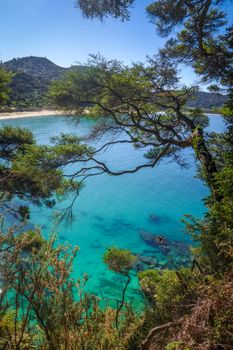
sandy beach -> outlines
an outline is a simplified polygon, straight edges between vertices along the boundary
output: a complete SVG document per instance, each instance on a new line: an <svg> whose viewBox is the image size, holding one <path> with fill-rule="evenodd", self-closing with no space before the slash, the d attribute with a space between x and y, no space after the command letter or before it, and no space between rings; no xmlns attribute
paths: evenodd
<svg viewBox="0 0 233 350"><path fill-rule="evenodd" d="M46 116L57 115L62 114L62 112L54 110L41 110L39 111L32 111L18 112L0 113L0 120L10 119L19 118L31 117Z"/></svg>

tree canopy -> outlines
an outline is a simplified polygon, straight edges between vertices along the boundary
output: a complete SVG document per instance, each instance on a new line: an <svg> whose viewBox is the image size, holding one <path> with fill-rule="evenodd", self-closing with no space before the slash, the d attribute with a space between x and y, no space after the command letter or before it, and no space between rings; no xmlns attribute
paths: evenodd
<svg viewBox="0 0 233 350"><path fill-rule="evenodd" d="M223 85L233 85L233 50L232 33L233 29L232 24L228 22L224 7L227 1L204 0L198 1L195 0L187 1L158 0L160 1L153 1L147 6L146 11L150 21L154 24L158 33L163 36L168 36L178 26L177 34L166 43L165 47L161 52L170 58L183 63L191 64L197 73L201 75L206 82L219 80ZM130 8L134 1L123 0L105 1L83 1L77 0L77 4L87 18L98 18L102 20L105 17L111 15L124 20L130 18Z"/></svg>
<svg viewBox="0 0 233 350"><path fill-rule="evenodd" d="M93 132L93 136L100 135L109 130L113 130L122 136L121 140L115 141L132 143L136 147L146 148L145 154L148 161L133 169L121 169L113 171L97 159L98 149L92 158L95 162L97 172L106 172L113 175L132 173L144 167L154 166L164 157L171 157L182 164L180 152L183 148L192 147L202 167L202 175L214 194L216 190L215 176L218 167L213 154L208 146L207 135L204 131L207 122L200 110L196 109L190 113L185 109L187 102L191 100L196 91L197 87L182 86L179 82L178 71L180 62L192 65L205 82L212 84L212 90L217 91L224 86L229 93L232 83L232 29L227 22L226 15L221 7L224 2L206 0L185 2L187 1L153 1L147 8L148 17L154 23L159 34L166 36L178 25L178 31L174 38L169 39L163 49L153 57L149 58L145 64L135 63L130 68L115 60L107 60L96 54L88 63L89 68L81 72L72 72L63 80L54 84L51 90L51 94L54 104L60 108L76 111L77 115L85 115L92 116L98 119L98 124ZM96 17L102 19L109 15L123 19L129 19L129 10L134 1L90 1L76 1L79 7L87 17L92 18ZM83 172L79 171L76 175L80 176ZM85 167L85 175L89 168ZM104 145L101 151L108 146Z"/></svg>
<svg viewBox="0 0 233 350"><path fill-rule="evenodd" d="M112 16L116 18L120 17L123 20L128 20L129 18L129 14L128 7L133 4L134 0L115 0L95 1L93 0L89 1L81 0L77 0L76 3L78 7L82 9L84 15L89 18L98 18L102 20L104 17L108 16Z"/></svg>
<svg viewBox="0 0 233 350"><path fill-rule="evenodd" d="M52 138L52 146L44 146L36 144L35 140L31 132L26 129L7 126L0 129L0 178L1 207L16 213L14 201L10 204L12 198L29 201L37 205L44 204L51 207L55 204L56 196L61 197L73 191L77 196L82 183L79 183L72 178L64 178L63 167L70 162L80 160L90 152L91 154L91 148L84 145L80 145L80 140L72 135L66 137L62 135L58 138ZM18 213L22 213L21 206Z"/></svg>
<svg viewBox="0 0 233 350"><path fill-rule="evenodd" d="M95 150L92 159L96 164L95 169L99 172L106 172L112 175L120 175L126 173L132 173L145 167L154 167L163 157L170 157L182 164L182 159L179 154L181 150L188 147L193 147L202 165L206 180L214 191L214 184L213 176L216 171L216 166L205 144L203 132L203 127L207 125L207 120L200 110L195 110L190 113L184 110L185 105L195 91L195 88L180 87L175 65L157 56L148 60L147 65L135 63L133 67L126 67L117 61L108 61L98 56L89 62L90 69L82 72L72 72L65 80L54 83L51 92L51 97L56 105L67 110L75 110L78 115L86 115L95 117L98 121L92 136L99 136L107 131L113 131L122 137L114 143L130 143L137 147L145 148L147 161L133 169L120 169L116 171L109 169L107 165L97 159L97 155L110 144L105 145L99 150ZM76 175L82 175L81 169ZM89 169L85 167L85 175ZM94 169L92 164L90 170Z"/></svg>
<svg viewBox="0 0 233 350"><path fill-rule="evenodd" d="M4 106L7 101L9 97L9 85L12 77L12 73L11 73L7 71L3 68L0 65L0 107Z"/></svg>

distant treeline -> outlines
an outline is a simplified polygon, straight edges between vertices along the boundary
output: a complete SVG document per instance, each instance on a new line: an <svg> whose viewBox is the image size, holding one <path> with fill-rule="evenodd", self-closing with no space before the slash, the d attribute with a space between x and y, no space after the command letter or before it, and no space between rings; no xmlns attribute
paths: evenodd
<svg viewBox="0 0 233 350"><path fill-rule="evenodd" d="M44 57L39 57L29 56L31 57L15 58L2 64L6 69L15 73L15 74L10 85L11 90L8 105L9 108L19 109L42 108L48 105L46 98L46 93L52 81L60 79L64 74L72 69L83 69L83 66L74 66L67 68L60 67ZM193 108L199 107L208 110L214 110L222 106L226 100L226 96L216 93L203 92L201 91L197 93L196 98L189 101L187 106Z"/></svg>

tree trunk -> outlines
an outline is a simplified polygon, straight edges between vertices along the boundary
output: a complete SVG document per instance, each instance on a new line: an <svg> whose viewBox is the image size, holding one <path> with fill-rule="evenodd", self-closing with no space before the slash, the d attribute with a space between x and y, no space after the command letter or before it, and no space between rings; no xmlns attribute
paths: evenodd
<svg viewBox="0 0 233 350"><path fill-rule="evenodd" d="M202 127L196 127L193 133L193 147L195 151L197 157L201 164L204 179L210 188L214 198L219 200L218 188L215 177L218 171L216 165L216 164L206 145L203 133L203 131Z"/></svg>

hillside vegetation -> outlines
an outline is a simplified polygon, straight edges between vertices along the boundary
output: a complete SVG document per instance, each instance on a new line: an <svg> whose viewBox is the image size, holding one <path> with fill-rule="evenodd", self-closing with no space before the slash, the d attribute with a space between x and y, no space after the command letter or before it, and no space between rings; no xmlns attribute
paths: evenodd
<svg viewBox="0 0 233 350"><path fill-rule="evenodd" d="M15 74L10 85L11 92L8 106L16 109L41 108L47 105L46 96L49 87L53 81L58 80L68 72L72 70L79 70L84 68L84 66L72 66L68 68L60 67L44 57L40 57L30 56L31 57L15 58L2 64L8 71L15 72ZM226 96L216 93L210 93L201 91L197 93L196 97L188 102L188 106L192 108L202 108L210 110L212 109L216 109L222 106L226 100Z"/></svg>
<svg viewBox="0 0 233 350"><path fill-rule="evenodd" d="M40 57L30 56L31 57L15 58L2 64L5 69L14 73L14 75L10 85L10 97L8 105L17 109L38 108L36 107L43 108L47 103L45 99L46 93L52 81L59 79L67 72L73 69L79 69L80 66L75 66L68 68L60 67L44 57Z"/></svg>

